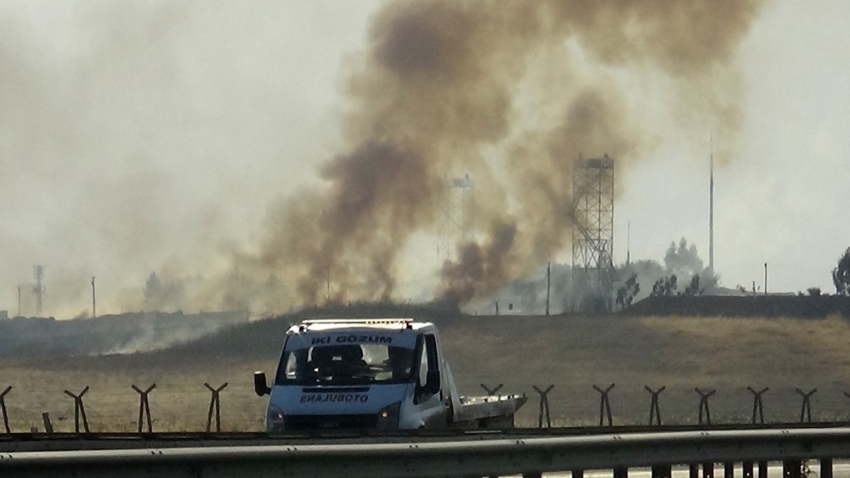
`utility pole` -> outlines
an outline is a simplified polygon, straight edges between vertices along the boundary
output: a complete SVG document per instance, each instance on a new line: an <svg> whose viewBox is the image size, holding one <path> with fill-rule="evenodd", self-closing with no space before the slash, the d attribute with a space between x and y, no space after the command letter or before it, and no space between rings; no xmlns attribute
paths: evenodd
<svg viewBox="0 0 850 478"><path fill-rule="evenodd" d="M95 280L95 276L92 276L91 280L92 292L92 317L95 318L97 317L96 308L96 297Z"/></svg>
<svg viewBox="0 0 850 478"><path fill-rule="evenodd" d="M711 142L710 165L710 192L709 229L710 227L709 236L709 270L713 277L714 274L714 171L713 148L713 132L712 135Z"/></svg>
<svg viewBox="0 0 850 478"><path fill-rule="evenodd" d="M17 310L18 308L17 315L19 317L21 317L21 294L22 286L18 284L17 289Z"/></svg>
<svg viewBox="0 0 850 478"><path fill-rule="evenodd" d="M766 296L768 293L768 263L764 262L764 295Z"/></svg>
<svg viewBox="0 0 850 478"><path fill-rule="evenodd" d="M42 314L43 296L45 289L42 283L44 274L44 270L47 266L41 265L34 266L34 277L37 285L33 286L33 291L36 295L37 304L36 309L36 315L40 317Z"/></svg>
<svg viewBox="0 0 850 478"><path fill-rule="evenodd" d="M547 285L546 308L546 316L549 316L550 312L550 301L551 267L551 261L547 265Z"/></svg>

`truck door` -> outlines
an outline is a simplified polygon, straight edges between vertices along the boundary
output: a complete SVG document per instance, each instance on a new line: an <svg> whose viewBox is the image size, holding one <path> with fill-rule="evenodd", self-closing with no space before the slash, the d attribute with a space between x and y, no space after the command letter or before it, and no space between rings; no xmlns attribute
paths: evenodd
<svg viewBox="0 0 850 478"><path fill-rule="evenodd" d="M436 337L431 334L423 334L418 337L417 349L419 350L419 367L413 401L415 409L424 422L425 428L444 428L447 424L447 409L443 399L440 369Z"/></svg>

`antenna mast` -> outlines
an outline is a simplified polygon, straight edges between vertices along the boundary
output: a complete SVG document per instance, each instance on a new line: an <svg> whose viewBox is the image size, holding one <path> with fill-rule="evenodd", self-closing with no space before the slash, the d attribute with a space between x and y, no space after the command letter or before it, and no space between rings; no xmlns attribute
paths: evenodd
<svg viewBox="0 0 850 478"><path fill-rule="evenodd" d="M714 275L714 170L713 147L713 132L711 139L710 162L710 193L709 230L709 270L712 275Z"/></svg>
<svg viewBox="0 0 850 478"><path fill-rule="evenodd" d="M33 287L33 292L35 293L37 302L36 312L36 316L40 317L42 313L43 297L45 290L42 282L44 274L44 270L46 266L42 265L34 265L34 276L36 283Z"/></svg>
<svg viewBox="0 0 850 478"><path fill-rule="evenodd" d="M95 276L92 276L91 280L92 294L92 317L95 318L97 317L96 304L96 297L95 280Z"/></svg>

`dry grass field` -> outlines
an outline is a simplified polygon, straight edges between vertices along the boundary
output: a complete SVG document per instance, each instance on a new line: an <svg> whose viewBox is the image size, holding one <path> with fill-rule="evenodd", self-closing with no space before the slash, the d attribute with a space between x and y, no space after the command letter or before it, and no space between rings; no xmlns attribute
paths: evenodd
<svg viewBox="0 0 850 478"><path fill-rule="evenodd" d="M794 421L799 419L801 399L793 389L819 390L812 398L813 418L817 420L843 420L850 405L842 391L850 389L850 352L845 345L850 339L850 323L838 317L821 320L697 318L532 318L498 318L498 334L488 324L490 319L475 318L444 329L445 346L457 365L455 374L464 391L474 392L480 380L490 385L504 383L505 389L531 392L530 405L520 417L524 425L536 421L536 396L532 384L542 388L555 383L550 399L553 418L560 424L590 424L598 422L599 395L591 386L596 384L603 388L612 383L617 384L610 396L616 422L633 424L647 423L650 396L643 386L654 388L667 387L660 397L662 416L668 423L694 423L697 418L698 396L694 389L717 389L717 394L710 399L713 420L727 422L742 422L751 419L752 397L745 387L771 388L764 396L766 419L774 421Z"/></svg>
<svg viewBox="0 0 850 478"><path fill-rule="evenodd" d="M482 394L479 384L504 384L503 391L529 394L529 403L516 420L520 426L536 426L538 400L532 386L556 385L550 395L551 416L556 425L584 425L598 422L599 394L590 387L617 383L610 396L615 422L626 425L648 422L649 395L643 386L668 388L659 396L664 423L696 423L698 398L694 388L718 389L710 401L713 422L747 422L751 416L752 398L746 387L771 389L763 396L767 421L798 421L802 401L793 389L818 390L811 400L814 420L845 420L850 414L850 400L842 393L850 389L850 323L838 316L820 320L657 317L436 317L444 347L462 394ZM269 319L169 350L129 355L0 359L0 390L11 384L13 389L5 399L13 431L27 431L34 426L41 429L41 412L49 412L57 431L73 431L73 400L62 392L67 389L76 394L87 385L92 387L83 399L93 431L134 431L137 426L139 397L129 386L135 384L143 389L155 382L157 386L150 396L155 431L204 430L210 396L203 383L216 387L226 382L230 385L221 393L224 430L261 430L265 401L252 394L252 371L273 372L288 319Z"/></svg>

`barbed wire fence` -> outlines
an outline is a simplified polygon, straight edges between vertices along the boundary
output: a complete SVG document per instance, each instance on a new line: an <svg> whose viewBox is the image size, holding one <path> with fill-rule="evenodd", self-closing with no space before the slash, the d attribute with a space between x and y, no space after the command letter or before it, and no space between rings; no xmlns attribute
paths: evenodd
<svg viewBox="0 0 850 478"><path fill-rule="evenodd" d="M488 395L523 392L529 401L517 415L516 425L524 428L578 426L619 425L659 425L662 412L665 425L684 425L709 424L715 425L732 424L850 422L850 393L834 385L828 388L704 387L678 387L639 385L618 383L616 387L569 383L565 384L548 384L544 389L538 384L519 385L488 388ZM83 383L78 394L61 388L40 391L34 400L32 392L24 387L0 385L4 392L0 398L0 434L18 432L44 432L50 427L54 433L117 432L140 433L164 432L263 431L267 398L256 397L250 382L234 384L212 382L182 383L163 386L144 383L132 384L124 389L100 388ZM658 398L664 390L663 404Z"/></svg>
<svg viewBox="0 0 850 478"><path fill-rule="evenodd" d="M232 387L225 389L226 383L208 387L203 383L168 387L162 386L152 387L146 383L141 385L132 384L124 389L103 389L86 385L81 394L40 391L34 401L31 393L20 387L14 387L3 396L4 413L0 413L0 436L4 433L47 432L48 424L53 433L100 433L111 432L148 433L182 431L194 432L263 431L267 400L257 397L249 387Z"/></svg>

